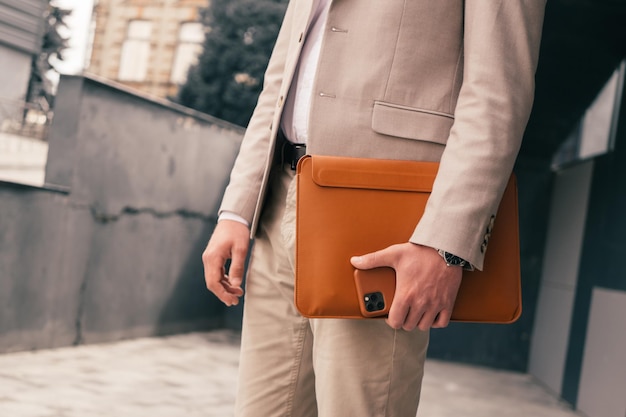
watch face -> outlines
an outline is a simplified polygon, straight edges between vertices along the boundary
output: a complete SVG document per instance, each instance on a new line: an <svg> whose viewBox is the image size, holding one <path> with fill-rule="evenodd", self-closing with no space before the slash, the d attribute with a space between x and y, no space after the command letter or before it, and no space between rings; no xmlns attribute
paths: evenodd
<svg viewBox="0 0 626 417"><path fill-rule="evenodd" d="M454 266L461 266L464 264L464 260L461 258L452 254L446 252L445 255L445 259L448 264Z"/></svg>

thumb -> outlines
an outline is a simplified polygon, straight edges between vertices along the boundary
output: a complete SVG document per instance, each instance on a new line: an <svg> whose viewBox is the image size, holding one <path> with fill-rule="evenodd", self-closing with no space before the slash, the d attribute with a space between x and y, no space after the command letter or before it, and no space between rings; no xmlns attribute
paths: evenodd
<svg viewBox="0 0 626 417"><path fill-rule="evenodd" d="M353 266L358 269L371 269L379 267L388 266L392 266L391 257L389 248L385 249L363 255L359 256L354 256L349 260Z"/></svg>

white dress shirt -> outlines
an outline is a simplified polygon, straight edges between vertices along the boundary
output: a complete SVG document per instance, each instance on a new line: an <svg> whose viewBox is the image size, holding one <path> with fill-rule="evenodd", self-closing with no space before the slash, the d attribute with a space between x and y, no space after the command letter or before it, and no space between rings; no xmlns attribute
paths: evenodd
<svg viewBox="0 0 626 417"><path fill-rule="evenodd" d="M313 92L313 85L319 59L323 35L323 30L326 24L331 0L314 0L313 11L308 27L298 65L287 98L281 119L280 127L288 140L295 143L307 143L308 134L309 114ZM240 216L231 212L221 212L218 221L225 220L234 220L249 226L248 222Z"/></svg>
<svg viewBox="0 0 626 417"><path fill-rule="evenodd" d="M316 0L314 3L312 16L308 26L307 32L297 69L288 94L281 120L281 128L287 139L295 143L306 143L308 138L309 115L313 90L313 86L319 59L324 29L326 25L331 0Z"/></svg>

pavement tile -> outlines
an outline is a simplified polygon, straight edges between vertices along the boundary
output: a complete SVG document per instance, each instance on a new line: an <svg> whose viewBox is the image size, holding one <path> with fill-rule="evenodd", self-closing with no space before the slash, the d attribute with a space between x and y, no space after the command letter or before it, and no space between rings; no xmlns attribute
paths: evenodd
<svg viewBox="0 0 626 417"><path fill-rule="evenodd" d="M233 415L240 338L237 332L223 330L165 337L136 339L114 343L15 353L0 355L0 417L228 417ZM421 402L418 417L529 417L581 417L545 390L529 375L429 360L426 366Z"/></svg>
<svg viewBox="0 0 626 417"><path fill-rule="evenodd" d="M420 407L417 417L493 416L498 417L566 417L583 416L574 412L569 405L561 401L547 391L531 375L432 360L428 360L426 365Z"/></svg>

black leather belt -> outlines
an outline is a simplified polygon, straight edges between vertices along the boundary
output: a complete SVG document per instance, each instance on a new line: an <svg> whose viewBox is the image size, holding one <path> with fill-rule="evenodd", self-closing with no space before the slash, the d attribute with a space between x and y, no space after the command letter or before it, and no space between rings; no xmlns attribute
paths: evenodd
<svg viewBox="0 0 626 417"><path fill-rule="evenodd" d="M297 162L298 164L299 159L306 155L306 144L296 144L289 141L285 140L282 146L282 163L289 163L292 170L296 170Z"/></svg>

